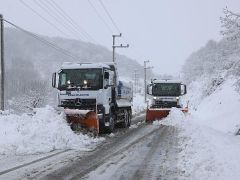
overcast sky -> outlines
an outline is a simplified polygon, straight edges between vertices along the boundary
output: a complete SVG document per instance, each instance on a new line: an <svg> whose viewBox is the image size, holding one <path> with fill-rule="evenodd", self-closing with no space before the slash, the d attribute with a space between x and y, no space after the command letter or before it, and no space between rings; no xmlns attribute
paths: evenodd
<svg viewBox="0 0 240 180"><path fill-rule="evenodd" d="M142 64L144 60L150 60L149 66L154 66L154 72L159 73L177 74L181 69L181 67L188 56L206 43L210 39L218 40L222 37L219 33L221 28L219 17L223 15L222 10L226 6L233 11L240 12L240 0L102 0L117 26L123 34L123 38L118 38L116 43L130 44L130 48L126 49L117 49L118 53L123 54L131 58L135 59ZM77 39L81 36L71 30L64 28L64 21L60 19L61 24L50 16L41 7L50 6L51 0L21 0L63 32L60 32L36 15L19 0L1 0L0 12L5 18L26 29L42 35L68 37ZM112 40L112 33L118 34L119 32L111 22L100 3L99 0L91 0L91 2L101 16L100 19L94 10L87 0L53 0L83 29L98 43L105 46L111 50ZM51 13L56 14L52 9Z"/></svg>

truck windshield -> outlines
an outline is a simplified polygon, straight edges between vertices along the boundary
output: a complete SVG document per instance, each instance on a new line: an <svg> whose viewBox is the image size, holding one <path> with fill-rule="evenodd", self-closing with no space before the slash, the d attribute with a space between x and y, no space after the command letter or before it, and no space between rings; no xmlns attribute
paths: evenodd
<svg viewBox="0 0 240 180"><path fill-rule="evenodd" d="M178 83L157 83L153 85L152 90L152 94L155 96L179 96L181 93L180 84Z"/></svg>
<svg viewBox="0 0 240 180"><path fill-rule="evenodd" d="M62 90L76 89L85 90L95 90L102 89L103 85L102 74L102 69L63 69L59 74L59 89Z"/></svg>

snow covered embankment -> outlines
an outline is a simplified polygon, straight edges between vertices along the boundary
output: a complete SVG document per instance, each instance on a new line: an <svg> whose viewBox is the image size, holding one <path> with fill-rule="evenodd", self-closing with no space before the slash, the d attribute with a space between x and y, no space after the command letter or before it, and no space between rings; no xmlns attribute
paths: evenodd
<svg viewBox="0 0 240 180"><path fill-rule="evenodd" d="M62 114L60 114L54 110L54 108L48 106L45 108L40 108L35 110L35 114L31 116L26 114L21 115L7 114L0 114L0 154L29 154L44 153L59 149L63 150L70 149L87 150L92 147L98 142L104 140L101 138L92 138L86 135L80 134L75 134L70 128L66 122Z"/></svg>
<svg viewBox="0 0 240 180"><path fill-rule="evenodd" d="M200 95L203 85L200 81L195 83L188 95L190 98L191 104L189 114L185 115L177 109L173 109L168 117L163 121L156 122L153 124L162 124L175 126L180 130L179 139L179 144L181 151L179 154L178 166L182 173L180 176L184 179L239 179L240 175L240 153L239 155L240 147L240 137L234 135L239 126L240 122L240 112L238 109L240 106L240 95L235 91L234 80L232 79L228 79L223 83L210 95L204 98Z"/></svg>
<svg viewBox="0 0 240 180"><path fill-rule="evenodd" d="M172 109L170 115L163 121L157 121L153 123L156 125L162 124L167 125L171 125L177 127L179 130L179 148L181 150L178 156L178 167L182 173L178 175L180 179L194 179L198 180L211 179L213 180L218 179L238 179L240 176L240 156L239 152L240 148L240 137L232 135L221 132L209 127L200 125L196 122L200 120L192 115L185 115L177 109Z"/></svg>
<svg viewBox="0 0 240 180"><path fill-rule="evenodd" d="M215 91L208 96L204 97L202 88L206 86L203 81L196 82L190 86L188 97L190 101L190 113L199 119L196 122L202 125L207 126L222 132L225 133L235 134L239 128L240 122L240 113L239 109L240 105L240 94L236 90L235 85L236 81L233 77L228 79L217 87Z"/></svg>

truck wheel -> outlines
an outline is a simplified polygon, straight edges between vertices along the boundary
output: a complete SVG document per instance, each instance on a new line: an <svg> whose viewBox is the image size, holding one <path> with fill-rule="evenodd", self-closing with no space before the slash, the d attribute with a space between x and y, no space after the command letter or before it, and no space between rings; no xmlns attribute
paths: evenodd
<svg viewBox="0 0 240 180"><path fill-rule="evenodd" d="M111 133L114 132L115 126L115 120L114 116L110 110L109 114L109 118L108 116L109 120L109 125L110 126L106 127L106 131L107 133Z"/></svg>
<svg viewBox="0 0 240 180"><path fill-rule="evenodd" d="M131 124L132 113L130 109L128 112L128 122L127 126L129 127Z"/></svg>
<svg viewBox="0 0 240 180"><path fill-rule="evenodd" d="M128 110L124 110L124 120L121 124L122 127L124 128L128 127L129 119L129 115Z"/></svg>

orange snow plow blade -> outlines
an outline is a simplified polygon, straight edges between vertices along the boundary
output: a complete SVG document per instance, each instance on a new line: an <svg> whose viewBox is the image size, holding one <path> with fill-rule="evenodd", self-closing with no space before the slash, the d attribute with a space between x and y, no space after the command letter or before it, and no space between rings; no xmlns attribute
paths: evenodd
<svg viewBox="0 0 240 180"><path fill-rule="evenodd" d="M161 119L166 117L168 116L170 111L172 110L170 109L163 109L157 108L153 108L151 109L147 109L146 116L146 122L151 122L155 120L161 120ZM183 112L185 113L188 112L188 108L183 108L182 111Z"/></svg>
<svg viewBox="0 0 240 180"><path fill-rule="evenodd" d="M81 110L65 109L64 113L65 111L67 121L71 126L73 130L85 130L94 133L94 135L98 135L99 133L99 120L97 116L96 112L92 111Z"/></svg>

